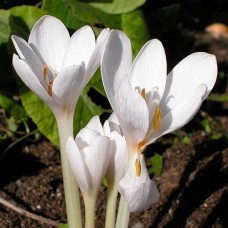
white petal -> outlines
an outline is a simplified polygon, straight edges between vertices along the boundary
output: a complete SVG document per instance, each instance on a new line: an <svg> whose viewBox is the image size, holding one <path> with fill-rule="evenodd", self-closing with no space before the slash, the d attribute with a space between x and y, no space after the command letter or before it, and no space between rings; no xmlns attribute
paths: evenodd
<svg viewBox="0 0 228 228"><path fill-rule="evenodd" d="M138 143L143 140L147 132L149 125L149 115L147 106L145 101L142 96L132 89L127 80L127 79L123 78L122 82L118 80L118 88L116 88L114 111L120 123L120 125L123 131L124 136L126 137L127 143L130 148L128 149L135 149L138 147Z"/></svg>
<svg viewBox="0 0 228 228"><path fill-rule="evenodd" d="M105 49L102 60L101 67L102 78L105 90L110 103L113 109L115 110L114 104L115 88L115 84L116 79L121 80L122 78L126 78L130 70L130 69L132 62L132 56L131 45L130 41L126 35L123 32L115 30L111 30Z"/></svg>
<svg viewBox="0 0 228 228"><path fill-rule="evenodd" d="M108 138L109 137L102 136L98 136L98 137L89 147L85 148L82 152L83 152L85 157L84 158L88 171L90 175L90 181L92 184L90 190L94 195L97 195L101 184L107 169L110 160L111 154L112 153L108 153L110 142Z"/></svg>
<svg viewBox="0 0 228 228"><path fill-rule="evenodd" d="M167 74L167 68L166 57L164 49L162 44L158 39L153 39L145 44L139 53L134 61L131 71L130 75L129 75L132 87L134 88L136 87L145 88L146 92L151 91L153 87L157 87L158 89L154 95L153 99L157 99L160 100L163 94L165 87L166 80Z"/></svg>
<svg viewBox="0 0 228 228"><path fill-rule="evenodd" d="M172 109L179 103L184 99L191 94L192 90L201 84L206 84L208 89L207 96L212 89L215 83L217 75L217 65L216 60L214 55L209 54L201 52L203 53L195 53L188 56L184 59L172 70L168 76L166 85L165 92L162 99L162 113L165 115L168 111Z"/></svg>
<svg viewBox="0 0 228 228"><path fill-rule="evenodd" d="M29 37L29 44L37 54L43 61L45 63L58 73L61 69L63 58L67 47L70 41L70 37L68 32L66 28L62 22L58 19L54 17L50 16L44 16L39 20L37 21L32 30Z"/></svg>
<svg viewBox="0 0 228 228"><path fill-rule="evenodd" d="M53 95L53 97L59 101L62 105L70 107L74 110L76 102L80 94L81 90L81 84L84 78L84 74L85 74L84 70L84 66L79 65L77 66L73 66L65 68L58 74L53 83L52 89Z"/></svg>
<svg viewBox="0 0 228 228"><path fill-rule="evenodd" d="M20 60L18 56L15 53L13 56L13 65L15 69L15 70L18 75L28 88L29 88L36 94L47 104L51 107L54 107L56 104L48 94L47 92L41 84L40 82L31 70L30 68L24 60Z"/></svg>
<svg viewBox="0 0 228 228"><path fill-rule="evenodd" d="M89 146L91 143L95 141L100 134L97 132L88 128L84 128L80 130L75 139L77 145L79 149L80 150L84 149L84 148Z"/></svg>
<svg viewBox="0 0 228 228"><path fill-rule="evenodd" d="M111 133L116 131L119 135L123 136L122 130L120 126L119 122L115 114L113 113L112 113L109 118L109 119L105 121L103 129L104 129L104 131L105 135L110 136Z"/></svg>
<svg viewBox="0 0 228 228"><path fill-rule="evenodd" d="M102 124L101 124L99 116L96 116L92 117L88 124L87 123L86 128L90 129L96 132L101 135L104 135Z"/></svg>
<svg viewBox="0 0 228 228"><path fill-rule="evenodd" d="M136 187L141 186L141 184L146 182L149 178L145 162L143 155L140 155L136 153L134 155L129 162L127 170L124 176L119 183L119 186L123 189L133 188ZM140 160L141 168L141 172L140 176L137 176L135 163L138 158Z"/></svg>
<svg viewBox="0 0 228 228"><path fill-rule="evenodd" d="M108 35L110 30L108 29L103 29L99 35L96 41L96 45L92 54L90 57L88 64L87 66L86 64L86 78L84 82L84 84L85 86L96 71L100 65L101 64L101 60L104 50L107 41Z"/></svg>
<svg viewBox="0 0 228 228"><path fill-rule="evenodd" d="M77 65L81 64L82 61L85 62L85 66L87 67L90 58L94 50L95 46L95 37L93 31L90 26L85 26L75 32L72 36L69 44L66 51L63 62L63 68L69 66Z"/></svg>
<svg viewBox="0 0 228 228"><path fill-rule="evenodd" d="M124 197L127 202L129 211L132 212L140 212L146 209L152 205L150 204L156 203L159 199L159 193L157 188L153 180L147 180L146 182L137 187L126 189L121 189L120 193L124 196Z"/></svg>
<svg viewBox="0 0 228 228"><path fill-rule="evenodd" d="M47 84L45 80L44 82L43 69L43 65L40 60L29 45L28 45L26 41L21 38L17 36L13 35L12 38L13 43L21 59L25 61L31 69L31 70L34 74L39 80L43 85L46 89Z"/></svg>
<svg viewBox="0 0 228 228"><path fill-rule="evenodd" d="M82 192L88 192L92 184L91 181L90 176L88 172L87 167L83 159L84 158L79 151L77 146L73 138L74 137L69 137L66 145L68 158L74 175L77 182Z"/></svg>
<svg viewBox="0 0 228 228"><path fill-rule="evenodd" d="M109 135L109 137L112 141L112 145L110 145L109 153L113 152L107 172L107 178L113 182L117 184L123 176L125 172L126 164L126 163L128 159L128 154L125 138L120 135L115 131ZM111 146L113 147L111 150Z"/></svg>
<svg viewBox="0 0 228 228"><path fill-rule="evenodd" d="M162 118L161 122L161 126L159 131L155 133L151 136L148 139L147 145L151 143L163 135L171 132L180 128L186 124L192 119L199 109L204 99L205 95L207 92L207 86L203 84L199 85L196 89L192 91L191 95L188 97L183 101L177 105L174 109L170 111Z"/></svg>
<svg viewBox="0 0 228 228"><path fill-rule="evenodd" d="M141 211L147 208L153 203L157 201L159 197L159 193L156 186L153 181L149 179L149 177L143 156L141 154L140 156L141 172L140 176L137 176L135 162L138 155L134 155L129 164L129 166L125 175L121 180L119 183L118 188L119 191L124 197L127 202L129 210L132 212L136 212Z"/></svg>

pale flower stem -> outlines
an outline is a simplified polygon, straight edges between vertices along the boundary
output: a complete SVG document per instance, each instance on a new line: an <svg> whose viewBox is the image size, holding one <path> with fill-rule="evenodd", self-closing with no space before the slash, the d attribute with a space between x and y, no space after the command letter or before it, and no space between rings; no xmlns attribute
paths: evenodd
<svg viewBox="0 0 228 228"><path fill-rule="evenodd" d="M117 219L115 228L127 228L129 223L130 212L129 212L128 208L127 203L122 195L121 197L119 206L118 211Z"/></svg>
<svg viewBox="0 0 228 228"><path fill-rule="evenodd" d="M118 191L115 185L113 184L109 184L108 187L108 193L107 204L106 217L105 224L105 228L113 228L115 227L116 211L116 203L117 199Z"/></svg>
<svg viewBox="0 0 228 228"><path fill-rule="evenodd" d="M82 228L81 213L80 201L79 192L78 186L75 180L68 160L66 148L66 143L67 139L69 136L73 136L73 112L72 114L66 111L66 112L59 114L61 115L56 115L56 119L58 127L60 144L61 160L63 176L64 189L67 215L68 225L69 228Z"/></svg>
<svg viewBox="0 0 228 228"><path fill-rule="evenodd" d="M95 228L95 211L96 197L88 196L89 195L84 195L83 198L84 198L85 208L85 228Z"/></svg>

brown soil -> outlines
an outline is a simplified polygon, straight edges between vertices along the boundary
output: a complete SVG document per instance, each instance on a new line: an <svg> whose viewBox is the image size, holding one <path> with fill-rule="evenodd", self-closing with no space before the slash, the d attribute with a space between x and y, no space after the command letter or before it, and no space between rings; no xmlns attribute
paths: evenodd
<svg viewBox="0 0 228 228"><path fill-rule="evenodd" d="M160 191L161 197L160 201L149 209L141 213L132 213L130 220L130 227L138 228L145 227L228 227L227 213L228 209L226 188L228 152L226 138L222 137L216 140L212 140L210 135L201 130L195 131L191 128L192 133L191 142L187 143L183 143L182 137L187 135L188 128L186 131L178 131L175 135L167 136L154 144L147 149L146 155L150 155L151 150L163 155L164 161L164 165L163 170L160 176L154 178ZM66 222L63 187L59 153L58 150L44 139L37 143L29 142L17 146L7 153L0 167L1 171L0 180L0 196L18 206L36 214L64 223ZM52 227L37 222L0 205L0 227ZM102 187L98 200L97 207L97 216L96 227L104 227L105 200L106 194L105 187ZM225 130L228 123L228 117L217 117L215 123Z"/></svg>

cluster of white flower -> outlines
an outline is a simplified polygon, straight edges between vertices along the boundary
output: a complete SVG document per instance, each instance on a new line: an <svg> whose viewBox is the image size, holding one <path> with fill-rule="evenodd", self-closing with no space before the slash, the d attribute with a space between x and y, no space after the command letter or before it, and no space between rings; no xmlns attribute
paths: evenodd
<svg viewBox="0 0 228 228"><path fill-rule="evenodd" d="M93 117L85 128L81 129L74 141L72 132L65 133L62 149L67 153L70 165L77 183L82 193L85 203L92 199L95 203L103 177L107 177L109 188L115 192L114 197L116 199L118 192L123 196L130 212L141 211L147 208L159 199L159 192L154 182L149 177L143 155L144 148L163 135L180 128L193 118L199 108L214 86L217 74L217 66L215 56L206 53L200 52L189 55L183 60L167 75L167 67L165 51L161 42L156 39L146 42L132 64L132 50L129 38L122 31L103 29L96 42L93 31L89 26L85 26L78 30L71 37L62 22L52 16L43 16L35 25L30 34L28 43L21 38L14 35L12 39L18 54L13 56L13 65L21 80L51 108L58 122L65 113L72 113L66 118L72 118L79 95L99 66L101 67L102 80L109 101L114 112L102 127L99 116ZM88 222L86 227L93 227L94 224ZM73 120L64 121L72 124ZM58 129L61 138L61 128Z"/></svg>

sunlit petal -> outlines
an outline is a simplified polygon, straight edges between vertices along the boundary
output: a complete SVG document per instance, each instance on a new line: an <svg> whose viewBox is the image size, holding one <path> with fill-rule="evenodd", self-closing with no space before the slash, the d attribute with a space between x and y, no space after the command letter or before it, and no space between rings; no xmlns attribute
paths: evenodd
<svg viewBox="0 0 228 228"><path fill-rule="evenodd" d="M92 117L88 124L87 123L86 128L90 129L96 132L101 135L104 135L102 124L101 124L99 116L96 116Z"/></svg>
<svg viewBox="0 0 228 228"><path fill-rule="evenodd" d="M129 74L131 84L133 88L137 87L144 88L146 92L151 91L153 87L157 87L158 89L154 95L154 99L161 100L165 87L166 80L167 74L167 68L166 57L164 49L162 44L158 39L154 39L147 42L140 51L133 63L130 75Z"/></svg>
<svg viewBox="0 0 228 228"><path fill-rule="evenodd" d="M86 75L87 77L85 78L84 85L86 85L92 76L96 71L100 65L101 61L102 55L104 51L105 46L109 32L109 29L103 29L99 35L96 41L95 47L91 55L87 65L86 66Z"/></svg>
<svg viewBox="0 0 228 228"><path fill-rule="evenodd" d="M123 195L128 205L129 211L134 212L139 212L147 208L152 204L159 200L159 193L157 188L154 182L151 180L149 178L144 159L142 155L141 154L139 158L135 155L131 160L127 171L125 175L121 180L119 183L118 188L119 192ZM140 161L141 168L141 172L139 176L137 174L135 164L136 159L139 159Z"/></svg>
<svg viewBox="0 0 228 228"><path fill-rule="evenodd" d="M140 94L139 94L131 87L127 81L127 79L123 79L123 80L118 82L120 87L116 89L115 100L115 107L114 111L119 121L125 137L132 148L136 148L139 142L143 140L145 136L149 126L149 115L147 106L145 101Z"/></svg>
<svg viewBox="0 0 228 228"><path fill-rule="evenodd" d="M28 43L33 49L43 62L52 67L55 70L60 72L63 60L66 49L70 41L70 37L68 32L66 28L62 22L58 19L54 17L50 16L44 16L39 20L37 21L32 30L30 34Z"/></svg>
<svg viewBox="0 0 228 228"><path fill-rule="evenodd" d="M164 115L185 99L187 97L191 95L193 89L194 89L201 84L206 84L207 90L206 97L210 93L215 83L217 75L217 67L216 60L215 56L210 54L199 52L200 53L195 53L188 56L184 59L177 65L173 69L168 76L166 85L165 92L162 99L162 111Z"/></svg>
<svg viewBox="0 0 228 228"><path fill-rule="evenodd" d="M56 78L53 83L52 89L53 93L53 97L59 101L63 106L71 107L75 107L76 100L77 101L80 94L79 92L77 91L81 89L81 84L84 78L85 70L83 65L79 65L77 66L73 66L65 68L60 72Z"/></svg>
<svg viewBox="0 0 228 228"><path fill-rule="evenodd" d="M180 128L189 122L194 116L199 109L202 103L207 92L207 86L204 84L200 85L196 88L196 89L192 91L191 95L186 98L180 103L172 110L171 110L162 118L161 123L161 127L159 131L155 133L149 137L148 135L148 140L147 144L151 143L159 137L160 137L165 134L169 133Z"/></svg>
<svg viewBox="0 0 228 228"><path fill-rule="evenodd" d="M66 51L63 62L63 66L62 67L72 66L81 64L82 61L85 62L85 66L87 67L90 58L94 50L95 46L95 37L93 32L90 26L84 26L75 32L72 36Z"/></svg>
<svg viewBox="0 0 228 228"><path fill-rule="evenodd" d="M50 106L56 105L48 94L47 92L41 84L40 82L31 69L24 60L20 60L18 56L15 53L13 56L13 65L18 75L28 88L29 88L36 94L45 102Z"/></svg>
<svg viewBox="0 0 228 228"><path fill-rule="evenodd" d="M12 38L12 40L17 51L21 59L23 60L27 63L31 70L34 74L39 80L41 84L45 87L47 86L47 84L44 80L43 73L43 65L40 60L29 45L28 45L26 41L21 38L17 36L13 35Z"/></svg>

